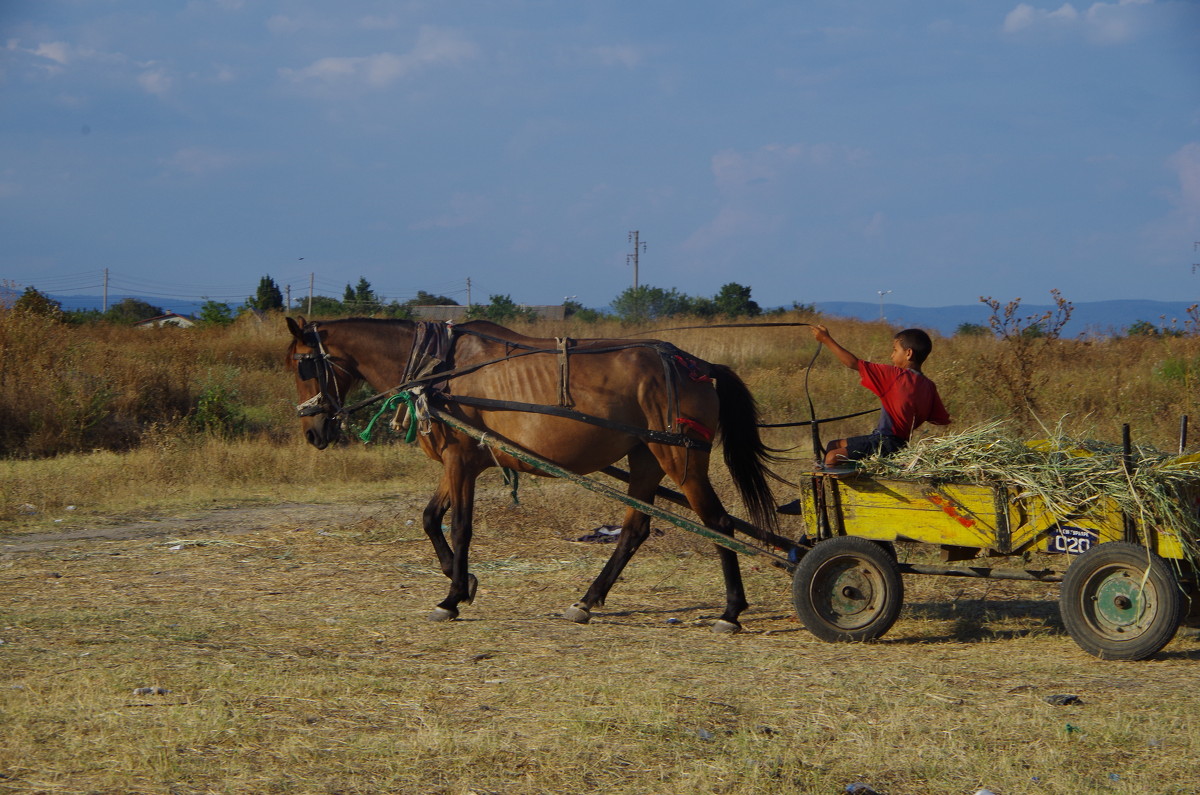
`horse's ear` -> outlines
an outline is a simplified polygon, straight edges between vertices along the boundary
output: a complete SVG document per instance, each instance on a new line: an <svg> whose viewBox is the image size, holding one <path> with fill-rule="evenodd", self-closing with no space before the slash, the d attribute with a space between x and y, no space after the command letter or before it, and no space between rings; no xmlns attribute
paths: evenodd
<svg viewBox="0 0 1200 795"><path fill-rule="evenodd" d="M302 330L306 323L305 319L301 316L296 320L290 317L286 318L288 327L295 339L302 342L303 340Z"/></svg>

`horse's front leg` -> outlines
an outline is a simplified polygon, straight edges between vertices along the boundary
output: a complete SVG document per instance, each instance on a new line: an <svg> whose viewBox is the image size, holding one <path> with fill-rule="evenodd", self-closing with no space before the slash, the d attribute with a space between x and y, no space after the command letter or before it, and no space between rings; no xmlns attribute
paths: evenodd
<svg viewBox="0 0 1200 795"><path fill-rule="evenodd" d="M629 561L650 533L650 521L647 515L631 507L627 510L620 535L608 562L581 599L564 612L565 617L577 623L587 623L591 618L591 608L603 605L608 593ZM628 456L630 470L629 495L644 502L653 503L655 491L663 476L663 471L644 446L634 449Z"/></svg>
<svg viewBox="0 0 1200 795"><path fill-rule="evenodd" d="M441 534L440 521L445 512L437 502L438 494L426 509L426 530L433 542L443 569L452 582L446 599L439 603L429 617L435 621L449 621L457 618L459 614L458 605L462 603L471 604L477 589L477 578L468 570L469 550L473 532L473 515L475 484L478 472L468 467L447 464L442 483L439 487L439 495L444 494L450 506L451 521L449 546ZM430 514L437 514L437 536L429 530Z"/></svg>

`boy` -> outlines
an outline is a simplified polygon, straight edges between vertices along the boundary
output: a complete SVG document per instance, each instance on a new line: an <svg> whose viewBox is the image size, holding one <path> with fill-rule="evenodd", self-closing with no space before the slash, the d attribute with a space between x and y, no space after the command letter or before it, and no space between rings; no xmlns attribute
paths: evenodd
<svg viewBox="0 0 1200 795"><path fill-rule="evenodd" d="M863 385L879 397L882 405L882 416L876 429L869 435L835 440L827 446L824 462L826 467L833 467L877 453L887 455L897 451L906 445L913 431L925 422L947 426L951 421L933 382L921 373L921 366L932 350L932 342L927 333L919 329L907 329L896 334L893 340L890 365L872 363L859 359L836 342L823 325L812 325L811 331L819 343L830 349L845 366L858 371Z"/></svg>

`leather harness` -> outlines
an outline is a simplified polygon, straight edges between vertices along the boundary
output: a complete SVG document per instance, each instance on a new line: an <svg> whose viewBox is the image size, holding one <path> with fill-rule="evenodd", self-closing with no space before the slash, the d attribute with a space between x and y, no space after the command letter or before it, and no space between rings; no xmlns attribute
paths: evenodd
<svg viewBox="0 0 1200 795"><path fill-rule="evenodd" d="M704 451L711 450L714 431L695 420L678 416L676 380L682 372L695 381L711 380L706 363L689 357L670 343L659 341L640 341L600 347L580 346L568 338L557 338L555 348L542 348L498 337L479 330L433 322L415 322L414 339L400 384L351 406L342 406L332 368L343 369L324 348L318 321L307 323L302 331L303 341L315 351L292 355L298 363L297 372L303 380L318 379L318 394L296 407L301 417L324 413L336 420L398 392L411 390L424 392L423 398L443 405L453 403L488 410L518 411L563 417L634 436L648 442ZM609 353L638 347L655 349L663 364L668 397L665 431L644 428L576 411L570 392L570 357L585 354ZM552 353L559 357L559 406L457 395L451 394L449 386L453 379L520 356ZM457 367L453 363L457 335L467 334L506 346L505 356ZM687 434L685 430L703 438L699 440Z"/></svg>

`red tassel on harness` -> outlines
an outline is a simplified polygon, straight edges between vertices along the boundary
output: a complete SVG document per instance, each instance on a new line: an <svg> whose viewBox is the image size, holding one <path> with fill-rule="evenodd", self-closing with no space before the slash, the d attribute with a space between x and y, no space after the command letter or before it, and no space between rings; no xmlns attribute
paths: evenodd
<svg viewBox="0 0 1200 795"><path fill-rule="evenodd" d="M714 436L714 431L703 424L695 420L683 417L676 418L676 423L681 426L691 430L701 437L706 442L711 442Z"/></svg>
<svg viewBox="0 0 1200 795"><path fill-rule="evenodd" d="M709 376L700 372L698 362L694 359L690 359L678 354L672 356L692 381L701 382L711 382L713 379Z"/></svg>

